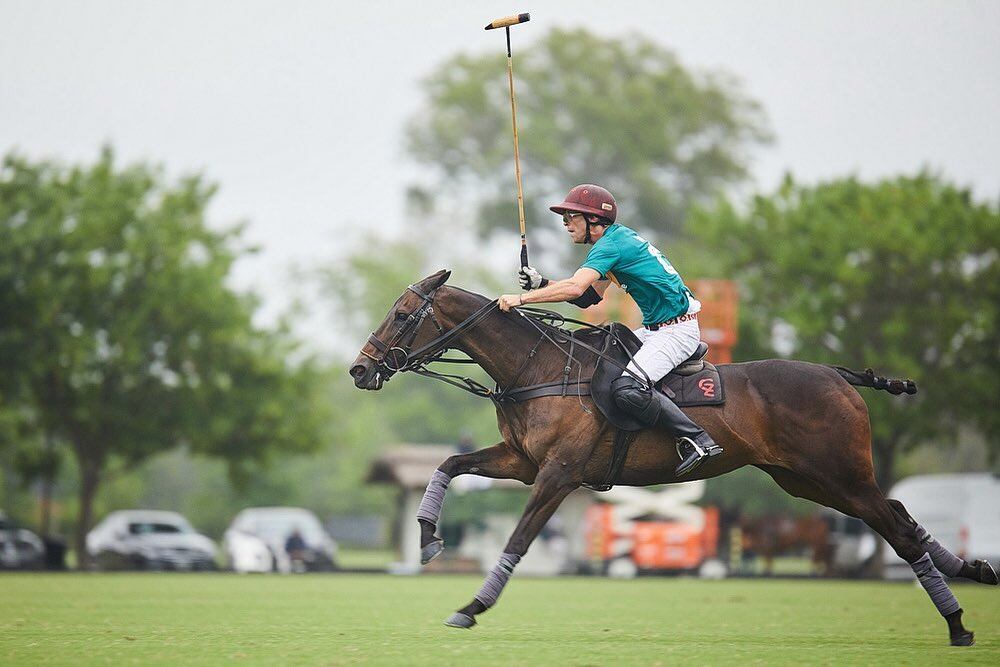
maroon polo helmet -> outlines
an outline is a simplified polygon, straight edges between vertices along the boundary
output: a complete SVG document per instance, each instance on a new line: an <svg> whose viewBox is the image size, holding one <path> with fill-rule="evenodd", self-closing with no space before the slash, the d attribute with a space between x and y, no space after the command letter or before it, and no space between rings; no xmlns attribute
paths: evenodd
<svg viewBox="0 0 1000 667"><path fill-rule="evenodd" d="M601 186L590 184L581 184L571 189L562 203L550 206L550 210L561 215L568 211L592 214L606 219L614 223L617 216L617 205L615 199L609 191Z"/></svg>

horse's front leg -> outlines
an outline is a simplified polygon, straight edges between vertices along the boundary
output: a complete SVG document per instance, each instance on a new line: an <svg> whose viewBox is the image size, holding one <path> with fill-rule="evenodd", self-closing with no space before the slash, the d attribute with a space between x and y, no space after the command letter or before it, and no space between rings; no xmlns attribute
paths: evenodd
<svg viewBox="0 0 1000 667"><path fill-rule="evenodd" d="M495 604L517 564L535 538L567 495L580 486L582 479L581 473L558 462L553 462L542 467L535 481L533 491L523 514L496 565L487 576L481 588L471 603L462 608L444 622L450 627L469 628L476 623L475 616L487 610Z"/></svg>
<svg viewBox="0 0 1000 667"><path fill-rule="evenodd" d="M443 551L444 543L435 533L447 488L453 478L463 474L476 474L486 477L504 479L516 479L528 484L533 481L538 469L522 454L502 442L496 445L466 454L451 456L440 465L431 478L417 512L417 518L421 531L421 564L427 564Z"/></svg>

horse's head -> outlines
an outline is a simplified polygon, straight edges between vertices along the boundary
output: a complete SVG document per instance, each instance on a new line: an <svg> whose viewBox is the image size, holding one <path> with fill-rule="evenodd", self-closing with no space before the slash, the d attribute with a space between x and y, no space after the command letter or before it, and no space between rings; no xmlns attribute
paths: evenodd
<svg viewBox="0 0 1000 667"><path fill-rule="evenodd" d="M382 322L375 330L361 350L349 372L358 388L369 390L378 390L394 374L406 366L412 350L426 344L443 333L433 311L433 300L436 292L450 277L451 271L442 270L408 287L396 301Z"/></svg>

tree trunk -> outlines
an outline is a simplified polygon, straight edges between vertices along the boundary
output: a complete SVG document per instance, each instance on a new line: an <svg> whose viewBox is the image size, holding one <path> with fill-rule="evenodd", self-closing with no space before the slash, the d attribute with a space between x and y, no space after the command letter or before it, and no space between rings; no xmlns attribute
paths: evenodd
<svg viewBox="0 0 1000 667"><path fill-rule="evenodd" d="M82 450L78 449L78 460L80 471L80 487L78 519L75 531L74 544L77 556L77 568L82 570L89 569L90 560L86 550L86 536L92 526L93 520L93 504L101 479L102 463L98 457L84 456Z"/></svg>
<svg viewBox="0 0 1000 667"><path fill-rule="evenodd" d="M897 451L897 444L894 439L890 440L877 439L873 438L872 444L874 453L876 454L875 469L876 480L883 493L887 495L896 480L895 471L895 462Z"/></svg>
<svg viewBox="0 0 1000 667"><path fill-rule="evenodd" d="M51 530L51 515L52 495L54 483L55 471L49 468L43 474L40 481L40 519L39 526L42 539L49 539ZM46 431L45 438L45 451L50 457L54 450L53 438L51 432Z"/></svg>
<svg viewBox="0 0 1000 667"><path fill-rule="evenodd" d="M39 528L40 536L44 539L48 539L51 531L51 514L52 496L53 480L50 476L46 475L41 480L39 492L40 514Z"/></svg>

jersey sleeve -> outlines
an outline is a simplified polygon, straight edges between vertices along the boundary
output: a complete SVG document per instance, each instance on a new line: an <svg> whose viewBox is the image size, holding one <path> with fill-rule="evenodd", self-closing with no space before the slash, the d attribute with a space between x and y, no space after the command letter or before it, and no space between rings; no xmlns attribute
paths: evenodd
<svg viewBox="0 0 1000 667"><path fill-rule="evenodd" d="M620 257L620 252L617 245L610 243L596 244L590 251L581 268L589 268L597 271L602 279L607 279L607 273L613 269Z"/></svg>

